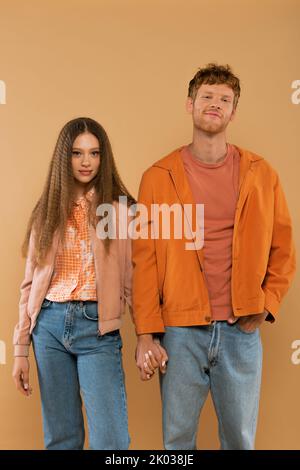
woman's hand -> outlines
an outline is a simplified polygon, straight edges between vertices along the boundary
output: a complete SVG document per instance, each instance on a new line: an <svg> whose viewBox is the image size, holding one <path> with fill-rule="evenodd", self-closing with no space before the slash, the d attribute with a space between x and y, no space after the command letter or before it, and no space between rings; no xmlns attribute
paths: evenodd
<svg viewBox="0 0 300 470"><path fill-rule="evenodd" d="M136 351L136 364L140 372L140 376L141 380L148 380L152 378L155 372L155 369L159 368L161 373L165 375L167 364L168 358L166 350L160 345L159 341L153 339L153 334L143 334L138 336L138 339Z"/></svg>
<svg viewBox="0 0 300 470"><path fill-rule="evenodd" d="M32 390L30 386L29 385L29 367L30 369L28 357L15 357L12 375L17 389L21 393L26 396L30 396L32 392Z"/></svg>

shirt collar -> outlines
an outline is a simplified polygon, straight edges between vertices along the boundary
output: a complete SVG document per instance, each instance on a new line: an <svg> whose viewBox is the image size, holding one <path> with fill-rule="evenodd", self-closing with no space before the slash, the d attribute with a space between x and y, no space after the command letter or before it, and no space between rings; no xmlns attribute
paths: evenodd
<svg viewBox="0 0 300 470"><path fill-rule="evenodd" d="M81 205L80 206L84 208L87 206L87 201L91 201L93 197L95 192L95 188L93 186L88 192L80 197L75 201L75 205L77 206Z"/></svg>

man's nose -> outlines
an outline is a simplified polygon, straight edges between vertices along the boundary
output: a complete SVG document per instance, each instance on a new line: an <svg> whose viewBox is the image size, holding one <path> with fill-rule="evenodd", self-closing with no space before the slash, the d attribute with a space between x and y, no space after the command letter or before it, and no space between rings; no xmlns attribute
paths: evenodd
<svg viewBox="0 0 300 470"><path fill-rule="evenodd" d="M218 104L220 103L214 102L213 103L212 102L210 106L213 108L220 109L221 109L220 105Z"/></svg>

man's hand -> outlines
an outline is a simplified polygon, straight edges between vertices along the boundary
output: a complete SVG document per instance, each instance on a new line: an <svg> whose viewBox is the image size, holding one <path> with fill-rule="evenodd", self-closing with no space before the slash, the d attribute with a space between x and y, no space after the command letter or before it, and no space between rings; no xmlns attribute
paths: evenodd
<svg viewBox="0 0 300 470"><path fill-rule="evenodd" d="M269 313L266 309L263 313L249 315L242 317L236 317L232 316L228 319L228 323L232 324L238 321L239 323L240 328L247 333L251 333L255 331L264 321Z"/></svg>
<svg viewBox="0 0 300 470"><path fill-rule="evenodd" d="M159 368L163 375L166 371L166 364L168 360L167 354L165 350L160 344L157 340L153 340L152 334L144 334L138 336L138 341L136 351L136 364L140 372L140 376L141 380L147 380L151 379L154 374L155 369Z"/></svg>

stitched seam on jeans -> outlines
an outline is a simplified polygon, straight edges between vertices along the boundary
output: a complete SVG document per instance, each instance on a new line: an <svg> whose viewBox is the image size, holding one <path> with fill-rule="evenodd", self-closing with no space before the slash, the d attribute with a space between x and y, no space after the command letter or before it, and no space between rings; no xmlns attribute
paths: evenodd
<svg viewBox="0 0 300 470"><path fill-rule="evenodd" d="M121 349L119 350L118 359L119 374L120 380L120 385L122 400L122 408L124 420L125 424L126 422L127 438L127 447L129 447L130 441L128 430L128 413L127 406L126 393L125 389L123 369L121 363Z"/></svg>
<svg viewBox="0 0 300 470"><path fill-rule="evenodd" d="M256 407L255 412L253 416L252 423L252 431L254 435L255 433L254 425L255 423L255 417L256 419L256 427L257 425L257 420L259 405L259 392L261 385L262 364L262 350L261 341L260 344L260 353L259 351L260 357L260 378L257 384L256 395L257 396L256 403ZM259 335L259 339L260 341L260 337Z"/></svg>

